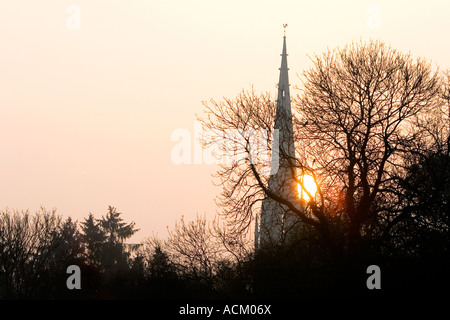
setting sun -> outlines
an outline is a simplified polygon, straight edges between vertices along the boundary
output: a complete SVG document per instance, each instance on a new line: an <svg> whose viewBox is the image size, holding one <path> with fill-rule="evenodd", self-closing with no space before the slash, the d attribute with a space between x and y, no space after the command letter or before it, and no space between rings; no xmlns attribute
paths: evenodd
<svg viewBox="0 0 450 320"><path fill-rule="evenodd" d="M303 185L303 188L301 184L298 184L298 191L301 198L302 199L310 198L308 199L311 200L311 198L308 194L308 193L313 197L314 197L317 191L317 185L314 179L314 177L308 174L303 174L305 175L301 176L301 181Z"/></svg>

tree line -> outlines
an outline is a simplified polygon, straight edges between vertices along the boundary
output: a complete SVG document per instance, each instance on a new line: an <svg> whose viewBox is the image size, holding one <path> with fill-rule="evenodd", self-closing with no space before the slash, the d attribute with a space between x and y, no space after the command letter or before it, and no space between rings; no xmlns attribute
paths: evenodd
<svg viewBox="0 0 450 320"><path fill-rule="evenodd" d="M303 292L342 292L343 288L361 288L365 267L372 264L383 264L387 279L386 285L409 294L427 286L446 287L448 263L442 257L448 254L449 213L450 71L440 71L424 58L414 58L411 53L405 54L380 41L361 41L311 56L312 66L300 75L301 84L295 87L297 94L291 96L293 131L296 151L295 156L278 147L279 164L287 167L286 186L293 181L306 191L301 177L305 174L312 176L317 184L317 193L307 201L291 197L270 188L267 163L251 161L258 156L253 153L252 136L245 133L266 130L267 141L262 142L270 149L274 132L275 113L288 118L287 112L277 112L276 98L269 92L258 94L253 90L243 91L236 97L204 102L204 114L198 117L206 129L215 132L230 130L242 133L238 142L240 160L222 164L215 177L223 190L219 200L222 215L236 234L247 230L261 210L261 199L270 198L281 204L287 213L296 216L299 222L293 239L288 239L284 247L272 250L277 259L270 260L274 265L274 271L265 273L265 288L273 287L273 295L291 293L295 296ZM229 151L227 146L234 142L225 134L221 139L205 137L202 144L208 148L214 147L224 154ZM283 140L282 130L278 139Z"/></svg>
<svg viewBox="0 0 450 320"><path fill-rule="evenodd" d="M182 217L169 233L169 237L164 241L152 236L139 244L128 244L124 242L138 231L133 222L126 223L116 208L109 206L107 214L98 219L91 214L80 223L69 218L65 219L54 210L41 209L35 213L5 210L0 213L0 299L119 299L146 298L161 299L226 297L235 290L245 292L245 288L232 289L236 274L235 265L239 265L251 255L250 242L244 236L233 241L227 237L226 229L216 221L210 222L200 216L194 221L186 222ZM66 280L69 276L66 269L72 265L79 266L81 273L81 290L70 290L66 284Z"/></svg>
<svg viewBox="0 0 450 320"><path fill-rule="evenodd" d="M193 221L179 220L164 240L151 237L139 245L131 246L125 243L137 230L134 222L126 223L114 207L109 207L106 215L98 219L90 215L80 223L43 209L32 216L29 212L3 211L0 215L0 298L81 298L104 299L137 298L258 298L365 297L370 296L407 297L438 295L449 286L448 272L450 195L450 73L434 69L425 58L415 59L378 41L352 43L312 57L312 67L303 73L297 96L292 98L296 156L279 153L280 163L288 163L292 179L303 188L301 176L305 172L314 177L318 187L317 193L308 200L286 198L269 188L267 164L252 161L251 139L244 134L239 140L242 160L221 164L215 178L223 190L218 200L220 212L213 222L199 216ZM257 94L251 90L244 91L233 99L205 102L205 116L198 116L204 128L219 132L244 132L264 130L272 134L276 104L270 93ZM299 221L292 236L281 244L254 250L251 234L253 224L261 209L261 201L269 196L295 214ZM68 290L65 284L67 266L75 264L81 268L82 290ZM381 290L368 290L366 269L372 264L381 268ZM227 153L226 135L220 140L205 137L203 145Z"/></svg>

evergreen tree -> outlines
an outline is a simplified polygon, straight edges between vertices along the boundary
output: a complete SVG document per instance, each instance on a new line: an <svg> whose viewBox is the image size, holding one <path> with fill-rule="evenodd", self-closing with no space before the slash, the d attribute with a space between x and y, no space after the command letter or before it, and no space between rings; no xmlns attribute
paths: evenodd
<svg viewBox="0 0 450 320"><path fill-rule="evenodd" d="M168 256L167 253L162 250L160 246L157 246L153 255L149 263L149 274L152 279L171 279L176 277L176 273L175 269Z"/></svg>
<svg viewBox="0 0 450 320"><path fill-rule="evenodd" d="M131 236L140 229L135 229L135 223L131 222L130 224L126 224L120 216L122 213L117 212L115 207L109 206L107 215L100 220L99 221L100 226L104 231L107 237L107 242L111 244L123 243L123 241L131 237Z"/></svg>
<svg viewBox="0 0 450 320"><path fill-rule="evenodd" d="M120 216L123 213L117 212L116 208L109 206L108 209L108 213L99 220L98 219L98 224L105 238L105 242L103 248L103 261L104 267L112 271L113 270L123 269L128 267L128 261L129 253L124 250L124 241L132 236L132 235L140 229L135 229L135 223L133 222L126 224Z"/></svg>
<svg viewBox="0 0 450 320"><path fill-rule="evenodd" d="M91 212L88 217L82 224L81 228L83 233L82 237L87 249L87 258L90 264L93 264L97 266L101 265L103 259L102 257L104 249L104 244L107 238L106 234L101 227L92 214Z"/></svg>

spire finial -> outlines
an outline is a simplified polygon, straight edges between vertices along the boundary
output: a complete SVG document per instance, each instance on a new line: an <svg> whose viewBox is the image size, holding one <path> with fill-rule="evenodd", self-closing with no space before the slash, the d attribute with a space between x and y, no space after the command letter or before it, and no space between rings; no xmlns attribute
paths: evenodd
<svg viewBox="0 0 450 320"><path fill-rule="evenodd" d="M286 29L288 25L289 24L283 24L284 32L284 38L286 35Z"/></svg>

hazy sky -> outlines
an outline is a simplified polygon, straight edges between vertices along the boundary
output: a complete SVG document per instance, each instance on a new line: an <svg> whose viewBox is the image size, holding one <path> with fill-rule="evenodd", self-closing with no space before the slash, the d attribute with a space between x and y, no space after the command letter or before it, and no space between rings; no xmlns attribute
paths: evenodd
<svg viewBox="0 0 450 320"><path fill-rule="evenodd" d="M212 184L213 165L175 165L171 159L171 150L177 143L170 140L175 129L183 128L193 133L195 114L202 111L201 101L212 98L233 97L243 88L255 87L256 91L274 90L278 77L284 23L288 23L287 44L291 85L299 84L295 73L300 73L311 64L307 56L354 41L380 38L397 49L428 58L442 69L450 68L449 20L450 1L241 1L49 0L16 0L0 2L0 208L37 210L41 206L56 208L58 213L81 220L91 211L97 218L106 213L108 205L116 206L127 222L133 220L141 230L132 240L138 241L154 232L166 237L166 226L172 226L182 214L191 219L198 213L212 217L216 210L214 198L221 190Z"/></svg>

